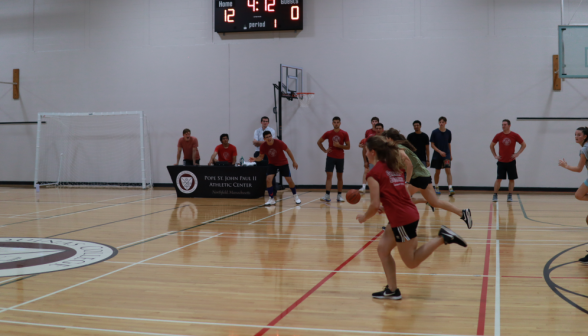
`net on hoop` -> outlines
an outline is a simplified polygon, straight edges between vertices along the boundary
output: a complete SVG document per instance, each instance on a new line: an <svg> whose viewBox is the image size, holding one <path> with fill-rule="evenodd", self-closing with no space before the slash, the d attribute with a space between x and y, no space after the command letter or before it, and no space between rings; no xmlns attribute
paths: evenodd
<svg viewBox="0 0 588 336"><path fill-rule="evenodd" d="M314 98L315 94L313 93L296 93L296 97L297 97L299 101L300 107L309 107L310 103L310 101Z"/></svg>

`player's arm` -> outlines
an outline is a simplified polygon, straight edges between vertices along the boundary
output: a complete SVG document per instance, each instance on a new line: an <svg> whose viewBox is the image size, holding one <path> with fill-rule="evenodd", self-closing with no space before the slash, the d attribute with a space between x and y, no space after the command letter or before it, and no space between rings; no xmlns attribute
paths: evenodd
<svg viewBox="0 0 588 336"><path fill-rule="evenodd" d="M364 146L366 145L362 144L363 139L361 140L360 141L358 147L360 148L364 148Z"/></svg>
<svg viewBox="0 0 588 336"><path fill-rule="evenodd" d="M426 151L426 161L427 165L425 166L429 167L428 163L431 161L429 161L430 155L429 147L428 143L425 147Z"/></svg>
<svg viewBox="0 0 588 336"><path fill-rule="evenodd" d="M496 160L500 160L501 158L500 156L496 154L495 148L496 142L491 142L490 147L490 149L493 155Z"/></svg>
<svg viewBox="0 0 588 336"><path fill-rule="evenodd" d="M213 163L217 155L217 151L215 151L212 155L208 164L209 166L212 165L213 165Z"/></svg>
<svg viewBox="0 0 588 336"><path fill-rule="evenodd" d="M334 146L344 150L349 150L350 148L350 141L348 140L346 140L344 144L345 145L340 145L340 144L338 145L334 144Z"/></svg>
<svg viewBox="0 0 588 336"><path fill-rule="evenodd" d="M404 150L401 150L400 153L405 167L406 175L406 182L408 182L411 180L413 172L413 166L411 161L407 154L406 154Z"/></svg>
<svg viewBox="0 0 588 336"><path fill-rule="evenodd" d="M236 164L237 156L233 156L232 165L235 165Z"/></svg>
<svg viewBox="0 0 588 336"><path fill-rule="evenodd" d="M325 153L328 153L328 151L324 148L323 143L325 140L322 136L317 142L318 147Z"/></svg>
<svg viewBox="0 0 588 336"><path fill-rule="evenodd" d="M448 143L448 147L451 154L450 156L450 160L452 160L452 148L451 143Z"/></svg>
<svg viewBox="0 0 588 336"><path fill-rule="evenodd" d="M369 188L370 194L371 202L365 214L357 215L356 219L361 223L363 223L368 220L375 215L380 207L380 201L379 184L374 178L370 176L367 180Z"/></svg>
<svg viewBox="0 0 588 336"><path fill-rule="evenodd" d="M587 160L585 155L583 153L580 155L580 159L578 165L579 166L572 166L568 165L565 159L559 160L559 166L560 166L573 172L578 172L578 173L582 172Z"/></svg>
<svg viewBox="0 0 588 336"><path fill-rule="evenodd" d="M181 147L178 147L177 156L177 161L175 165L178 165L181 157L182 149Z"/></svg>
<svg viewBox="0 0 588 336"><path fill-rule="evenodd" d="M249 158L249 162L259 162L263 160L265 156L265 154L260 153L258 157L257 158L251 157Z"/></svg>
<svg viewBox="0 0 588 336"><path fill-rule="evenodd" d="M193 147L192 151L192 155L193 165L196 165L196 159L197 147Z"/></svg>
<svg viewBox="0 0 588 336"><path fill-rule="evenodd" d="M369 168L369 162L366 156L367 149L364 147L362 150L362 159L364 162L364 168Z"/></svg>
<svg viewBox="0 0 588 336"><path fill-rule="evenodd" d="M440 154L444 152L441 151L436 147L434 142L429 143L431 144L431 146L435 152L438 152Z"/></svg>
<svg viewBox="0 0 588 336"><path fill-rule="evenodd" d="M296 169L298 169L298 165L294 157L292 152L291 152L289 148L285 150L289 157L291 158L292 162L292 166Z"/></svg>
<svg viewBox="0 0 588 336"><path fill-rule="evenodd" d="M526 147L526 143L523 141L521 144L519 151L517 153L513 154L513 158L515 159L524 151Z"/></svg>

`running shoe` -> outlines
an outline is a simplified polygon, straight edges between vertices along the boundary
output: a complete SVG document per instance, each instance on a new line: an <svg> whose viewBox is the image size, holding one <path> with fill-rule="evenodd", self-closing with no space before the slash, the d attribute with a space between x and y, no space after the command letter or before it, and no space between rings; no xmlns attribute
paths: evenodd
<svg viewBox="0 0 588 336"><path fill-rule="evenodd" d="M337 198L337 202L343 202L345 201L341 194L338 194Z"/></svg>
<svg viewBox="0 0 588 336"><path fill-rule="evenodd" d="M513 202L512 195L513 194L508 194L507 198L507 202Z"/></svg>
<svg viewBox="0 0 588 336"><path fill-rule="evenodd" d="M473 223L471 216L471 210L469 209L465 209L463 210L462 211L462 215L461 219L465 222L469 230L470 228L471 230Z"/></svg>
<svg viewBox="0 0 588 336"><path fill-rule="evenodd" d="M453 189L454 188L449 188L449 196L453 196L455 193Z"/></svg>
<svg viewBox="0 0 588 336"><path fill-rule="evenodd" d="M386 285L383 291L373 293L371 298L380 299L384 299L401 300L402 298L400 290L398 288L394 291L389 290L388 285Z"/></svg>
<svg viewBox="0 0 588 336"><path fill-rule="evenodd" d="M301 204L301 200L299 199L298 195L294 195L295 197L295 203L297 204Z"/></svg>
<svg viewBox="0 0 588 336"><path fill-rule="evenodd" d="M426 205L430 207L433 213L434 211L435 213L435 208L431 205L429 205L431 204L427 202Z"/></svg>
<svg viewBox="0 0 588 336"><path fill-rule="evenodd" d="M331 201L330 196L331 195L325 194L325 196L319 200L327 202L330 202Z"/></svg>
<svg viewBox="0 0 588 336"><path fill-rule="evenodd" d="M276 204L276 202L273 197L270 197L268 201L263 205L267 206L274 205Z"/></svg>
<svg viewBox="0 0 588 336"><path fill-rule="evenodd" d="M588 265L588 255L587 255L584 257L579 259L579 263L580 262L585 265Z"/></svg>
<svg viewBox="0 0 588 336"><path fill-rule="evenodd" d="M492 201L494 202L498 202L497 194L496 193L494 194L493 195Z"/></svg>
<svg viewBox="0 0 588 336"><path fill-rule="evenodd" d="M363 187L358 190L358 191L363 194L366 192L366 188L364 187Z"/></svg>
<svg viewBox="0 0 588 336"><path fill-rule="evenodd" d="M457 234L448 228L444 226L442 226L439 232L439 236L443 237L445 245L452 244L457 244L464 247L467 247L467 243Z"/></svg>
<svg viewBox="0 0 588 336"><path fill-rule="evenodd" d="M441 195L440 188L437 186L435 186L434 189L435 189L435 193L438 195Z"/></svg>

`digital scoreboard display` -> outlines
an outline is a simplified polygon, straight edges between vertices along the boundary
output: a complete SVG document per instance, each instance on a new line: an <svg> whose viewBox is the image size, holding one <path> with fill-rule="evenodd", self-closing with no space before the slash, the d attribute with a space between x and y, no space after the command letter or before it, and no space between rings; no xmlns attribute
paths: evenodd
<svg viewBox="0 0 588 336"><path fill-rule="evenodd" d="M219 33L234 32L261 31L296 30L303 30L303 0L214 0L215 20L215 32Z"/></svg>

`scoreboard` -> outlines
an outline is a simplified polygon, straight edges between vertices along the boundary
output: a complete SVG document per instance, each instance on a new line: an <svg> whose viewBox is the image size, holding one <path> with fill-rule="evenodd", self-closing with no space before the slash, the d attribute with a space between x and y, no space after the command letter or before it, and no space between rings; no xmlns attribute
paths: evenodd
<svg viewBox="0 0 588 336"><path fill-rule="evenodd" d="M214 0L215 33L261 31L298 30L303 30L303 0Z"/></svg>

